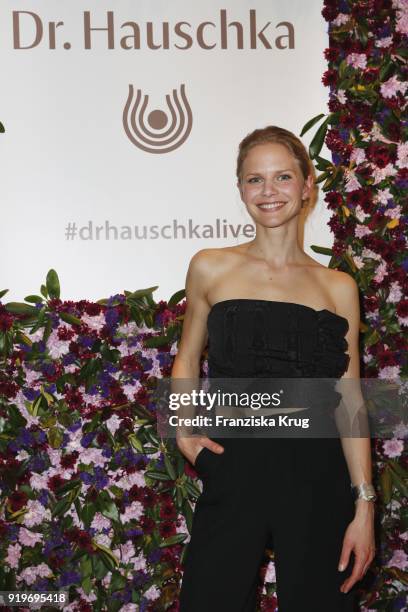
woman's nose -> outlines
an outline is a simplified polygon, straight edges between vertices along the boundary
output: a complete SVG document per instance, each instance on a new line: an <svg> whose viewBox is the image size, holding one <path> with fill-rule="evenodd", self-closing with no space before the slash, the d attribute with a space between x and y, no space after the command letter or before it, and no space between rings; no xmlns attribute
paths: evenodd
<svg viewBox="0 0 408 612"><path fill-rule="evenodd" d="M272 194L277 192L276 185L271 181L265 180L263 186L263 194L265 195Z"/></svg>

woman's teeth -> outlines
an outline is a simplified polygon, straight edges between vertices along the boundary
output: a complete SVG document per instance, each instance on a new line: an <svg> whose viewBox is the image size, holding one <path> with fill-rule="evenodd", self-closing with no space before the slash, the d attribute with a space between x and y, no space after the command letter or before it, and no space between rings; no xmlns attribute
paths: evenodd
<svg viewBox="0 0 408 612"><path fill-rule="evenodd" d="M265 210L277 208L282 206L287 202L275 202L277 203L260 204L258 207Z"/></svg>

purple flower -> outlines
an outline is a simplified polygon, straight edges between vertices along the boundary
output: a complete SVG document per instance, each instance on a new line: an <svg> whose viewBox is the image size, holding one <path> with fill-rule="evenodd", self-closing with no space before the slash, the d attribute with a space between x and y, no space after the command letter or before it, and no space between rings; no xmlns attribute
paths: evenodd
<svg viewBox="0 0 408 612"><path fill-rule="evenodd" d="M161 558L162 554L162 550L157 548L157 549L152 550L148 555L147 558L148 563L153 564L155 564L159 562Z"/></svg>
<svg viewBox="0 0 408 612"><path fill-rule="evenodd" d="M81 472L80 474L80 478L85 484L89 485L93 484L93 479L92 475L87 472Z"/></svg>
<svg viewBox="0 0 408 612"><path fill-rule="evenodd" d="M81 445L85 448L89 447L93 440L96 434L96 432L89 432L82 437L81 441Z"/></svg>
<svg viewBox="0 0 408 612"><path fill-rule="evenodd" d="M42 489L40 495L38 496L38 500L43 506L47 506L47 505L49 501L49 493L46 489Z"/></svg>
<svg viewBox="0 0 408 612"><path fill-rule="evenodd" d="M68 427L68 430L73 433L77 431L77 430L81 428L82 424L81 420L77 421Z"/></svg>
<svg viewBox="0 0 408 612"><path fill-rule="evenodd" d="M35 400L40 394L40 392L34 389L24 387L23 390L23 394L27 400L31 402Z"/></svg>
<svg viewBox="0 0 408 612"><path fill-rule="evenodd" d="M66 571L61 574L59 581L59 586L61 587L68 586L72 584L79 584L81 581L81 576L79 572L71 571Z"/></svg>
<svg viewBox="0 0 408 612"><path fill-rule="evenodd" d="M113 327L117 324L119 317L119 315L116 309L117 308L111 308L106 311L105 318L108 327Z"/></svg>

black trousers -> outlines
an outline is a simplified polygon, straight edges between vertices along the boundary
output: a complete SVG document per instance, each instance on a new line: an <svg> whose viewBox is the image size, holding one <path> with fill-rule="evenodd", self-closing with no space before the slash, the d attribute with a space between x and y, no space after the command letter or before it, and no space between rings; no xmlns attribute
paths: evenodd
<svg viewBox="0 0 408 612"><path fill-rule="evenodd" d="M346 594L340 592L340 586L353 569L353 553L345 571L339 572L338 567L345 530L354 516L355 507L351 494L349 473L339 438L217 438L210 436L225 447L224 453L217 455L205 447L198 453L195 466L203 482L203 490L196 504L190 541L187 550L180 595L180 612L255 612L259 571L266 547L274 549L278 604L278 612L350 612L354 610L355 586Z"/></svg>

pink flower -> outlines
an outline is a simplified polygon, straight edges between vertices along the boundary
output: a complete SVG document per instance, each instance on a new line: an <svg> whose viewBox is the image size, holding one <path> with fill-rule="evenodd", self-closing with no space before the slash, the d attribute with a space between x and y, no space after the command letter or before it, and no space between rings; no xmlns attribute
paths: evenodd
<svg viewBox="0 0 408 612"><path fill-rule="evenodd" d="M35 566L30 566L23 570L19 576L20 580L23 580L26 584L30 585L34 583L38 577L46 577L51 575L52 573L51 569L44 563L39 564L41 565Z"/></svg>
<svg viewBox="0 0 408 612"><path fill-rule="evenodd" d="M386 262L383 262L377 267L376 272L374 279L377 283L380 283L388 273L387 266Z"/></svg>
<svg viewBox="0 0 408 612"><path fill-rule="evenodd" d="M404 571L408 569L408 558L406 554L403 550L395 550L392 557L388 562L387 565L389 567L396 567Z"/></svg>
<svg viewBox="0 0 408 612"><path fill-rule="evenodd" d="M143 507L142 503L138 501L134 501L130 506L127 506L124 513L120 515L122 523L126 523L132 520L138 520L143 513Z"/></svg>
<svg viewBox="0 0 408 612"><path fill-rule="evenodd" d="M338 27L348 22L350 18L350 15L341 13L339 13L336 18L332 21L332 24Z"/></svg>
<svg viewBox="0 0 408 612"><path fill-rule="evenodd" d="M385 48L389 47L392 43L393 41L393 37L391 36L387 36L389 37L386 37L375 40L375 46L381 48Z"/></svg>
<svg viewBox="0 0 408 612"><path fill-rule="evenodd" d="M144 594L144 596L147 599L152 601L157 599L160 595L160 592L156 585L152 585Z"/></svg>
<svg viewBox="0 0 408 612"><path fill-rule="evenodd" d="M345 177L346 181L345 190L346 192L350 192L361 189L361 185L353 172L346 169L345 172Z"/></svg>
<svg viewBox="0 0 408 612"><path fill-rule="evenodd" d="M116 549L114 552L118 559L119 558L121 562L125 564L130 562L129 561L135 556L135 550L132 542L128 540L125 544L121 545L119 549Z"/></svg>
<svg viewBox="0 0 408 612"><path fill-rule="evenodd" d="M381 369L379 372L378 378L383 379L389 380L389 379L393 380L399 378L400 370L399 366L388 366L386 367Z"/></svg>
<svg viewBox="0 0 408 612"><path fill-rule="evenodd" d="M355 68L365 69L367 65L367 58L366 54L352 53L346 57L346 63L353 66Z"/></svg>
<svg viewBox="0 0 408 612"><path fill-rule="evenodd" d="M372 233L370 229L366 226L362 225L357 225L355 229L355 236L358 238L362 238L362 237L371 233Z"/></svg>
<svg viewBox="0 0 408 612"><path fill-rule="evenodd" d="M47 520L51 520L51 514L50 510L45 508L40 502L33 500L29 500L27 507L27 511L24 515L23 522L26 527L32 527L38 525Z"/></svg>
<svg viewBox="0 0 408 612"><path fill-rule="evenodd" d="M43 538L42 534L28 530L22 526L19 533L19 540L22 545L32 547L39 542L41 542Z"/></svg>
<svg viewBox="0 0 408 612"><path fill-rule="evenodd" d="M406 90L408 86L408 83L403 82L398 80L397 76L395 75L389 79L382 84L380 88L381 93L384 98L391 98L395 96L399 91L404 95Z"/></svg>
<svg viewBox="0 0 408 612"><path fill-rule="evenodd" d="M387 205L388 200L393 198L393 196L388 187L387 188L378 190L376 196L375 194L374 200L376 203L380 203L384 205Z"/></svg>
<svg viewBox="0 0 408 612"><path fill-rule="evenodd" d="M384 168L380 168L372 165L373 171L374 184L377 184L391 176L394 176L398 171L396 167L392 163L388 163Z"/></svg>
<svg viewBox="0 0 408 612"><path fill-rule="evenodd" d="M401 287L398 282L399 281L393 281L395 282L391 283L390 289L388 297L388 302L397 303L399 302L402 297L402 294Z"/></svg>
<svg viewBox="0 0 408 612"><path fill-rule="evenodd" d="M7 551L7 555L4 560L11 568L16 569L18 568L18 562L20 558L21 554L21 551L22 547L17 543L13 545L11 544L9 545Z"/></svg>
<svg viewBox="0 0 408 612"><path fill-rule="evenodd" d="M110 520L103 516L101 513L97 512L94 516L93 521L92 519L91 527L97 530L101 530L105 528L110 528L111 524Z"/></svg>
<svg viewBox="0 0 408 612"><path fill-rule="evenodd" d="M116 414L114 414L106 421L106 425L112 435L114 435L117 430L118 428L119 430L121 420L120 419Z"/></svg>
<svg viewBox="0 0 408 612"><path fill-rule="evenodd" d="M48 476L44 474L33 473L31 477L30 478L30 485L33 489L38 490L47 489L48 487Z"/></svg>
<svg viewBox="0 0 408 612"><path fill-rule="evenodd" d="M385 440L383 443L383 452L387 457L392 458L399 457L403 451L404 445L403 440L392 439L390 440Z"/></svg>
<svg viewBox="0 0 408 612"><path fill-rule="evenodd" d="M276 575L274 562L270 561L267 567L267 570L265 576L265 582L271 583L275 583L276 581Z"/></svg>
<svg viewBox="0 0 408 612"><path fill-rule="evenodd" d="M133 559L134 569L135 570L145 570L146 568L146 560L142 552L138 556Z"/></svg>
<svg viewBox="0 0 408 612"><path fill-rule="evenodd" d="M402 210L401 206L398 205L391 208L386 209L384 213L384 215L394 219L399 219L401 216Z"/></svg>
<svg viewBox="0 0 408 612"><path fill-rule="evenodd" d="M357 165L363 163L366 159L365 149L357 148L358 147L354 148L350 156L350 161L354 161Z"/></svg>
<svg viewBox="0 0 408 612"><path fill-rule="evenodd" d="M402 9L401 11L397 11L397 16L396 25L395 29L402 34L408 34L408 12L407 7L405 2L403 6L403 0L400 0L400 4Z"/></svg>
<svg viewBox="0 0 408 612"><path fill-rule="evenodd" d="M397 146L397 158L396 165L400 168L408 168L408 142L404 142L406 143L399 143Z"/></svg>

